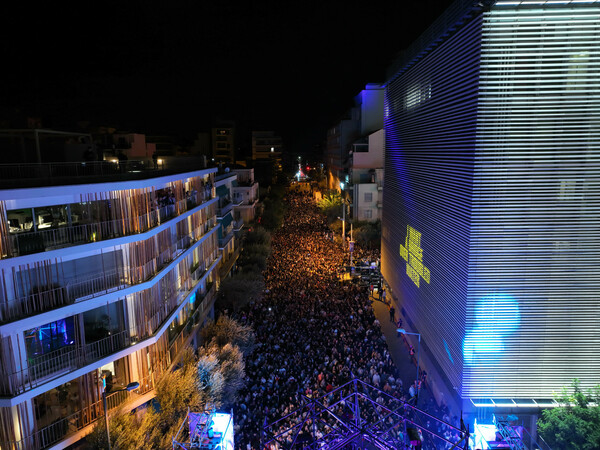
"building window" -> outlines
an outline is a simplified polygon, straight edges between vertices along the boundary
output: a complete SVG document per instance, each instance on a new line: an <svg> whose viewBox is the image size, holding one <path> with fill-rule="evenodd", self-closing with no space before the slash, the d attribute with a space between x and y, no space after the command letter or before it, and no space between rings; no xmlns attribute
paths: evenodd
<svg viewBox="0 0 600 450"><path fill-rule="evenodd" d="M363 217L366 219L371 219L372 217L372 210L370 209L365 209L363 212Z"/></svg>
<svg viewBox="0 0 600 450"><path fill-rule="evenodd" d="M369 192L364 194L364 201L367 202L372 202L373 200L373 194Z"/></svg>

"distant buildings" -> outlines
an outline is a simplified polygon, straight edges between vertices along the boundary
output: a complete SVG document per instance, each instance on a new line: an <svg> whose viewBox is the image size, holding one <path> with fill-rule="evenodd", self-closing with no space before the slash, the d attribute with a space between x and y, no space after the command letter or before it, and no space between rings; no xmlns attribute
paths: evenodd
<svg viewBox="0 0 600 450"><path fill-rule="evenodd" d="M382 231L382 273L406 314L411 331L418 332L465 408L481 407L536 408L552 403L552 394L578 378L583 389L590 388L600 380L598 320L600 316L600 214L600 128L596 125L600 102L596 87L600 82L596 62L600 57L600 9L595 2L518 2L501 0L478 2L456 2L392 67L385 88L385 119L386 147Z"/></svg>
<svg viewBox="0 0 600 450"><path fill-rule="evenodd" d="M281 137L276 135L274 131L252 131L252 160L271 160L281 164L281 158L283 145Z"/></svg>
<svg viewBox="0 0 600 450"><path fill-rule="evenodd" d="M236 130L234 122L220 122L218 126L212 128L211 132L212 150L212 156L216 163L235 163L236 159L235 148L236 150Z"/></svg>
<svg viewBox="0 0 600 450"><path fill-rule="evenodd" d="M351 218L357 220L375 221L381 218L381 192L383 188L384 155L383 106L383 87L379 84L368 84L355 98L355 105L344 117L340 122L328 131L325 158L327 166L327 185L329 189L341 191L343 186L344 195L348 195L351 208Z"/></svg>

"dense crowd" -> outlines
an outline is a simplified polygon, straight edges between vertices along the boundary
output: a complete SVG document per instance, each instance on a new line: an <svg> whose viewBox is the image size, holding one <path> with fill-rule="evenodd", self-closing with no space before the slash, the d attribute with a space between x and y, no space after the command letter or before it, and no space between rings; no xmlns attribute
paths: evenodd
<svg viewBox="0 0 600 450"><path fill-rule="evenodd" d="M283 227L272 235L272 251L265 274L265 295L261 301L251 305L237 316L241 322L252 326L256 332L257 348L246 362L246 386L241 392L234 413L236 425L236 447L243 450L260 449L260 431L265 423L271 423L285 416L300 405L302 396L310 398L323 395L354 378L358 378L384 391L390 397L378 398L379 412L396 399L408 400L408 386L403 386L390 354L379 323L374 314L368 288L339 281L344 269L344 253L340 245L329 238L329 230L325 220L308 196L290 194L287 199L288 213ZM321 424L321 428L311 427L302 430L298 439L313 440L328 432L327 424ZM289 422L282 421L277 432L284 432L280 439L291 443L294 433L284 431L294 423L291 417ZM362 253L357 248L354 255L359 259L374 260L378 255ZM402 430L397 427L390 435L402 440Z"/></svg>

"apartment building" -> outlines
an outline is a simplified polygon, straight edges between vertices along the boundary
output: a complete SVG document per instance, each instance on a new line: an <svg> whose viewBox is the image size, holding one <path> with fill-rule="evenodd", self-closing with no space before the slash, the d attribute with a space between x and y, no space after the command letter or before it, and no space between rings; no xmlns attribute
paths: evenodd
<svg viewBox="0 0 600 450"><path fill-rule="evenodd" d="M375 221L381 218L384 163L385 133L383 129L384 97L384 89L380 83L369 83L354 99L354 105L335 126L328 130L325 157L327 168L327 189L342 191L350 207L350 217L355 220Z"/></svg>
<svg viewBox="0 0 600 450"><path fill-rule="evenodd" d="M380 129L353 143L349 157L348 168L349 190L351 198L352 212L352 218L356 220L372 221L381 220L382 198L384 175L384 160L385 134L383 129Z"/></svg>
<svg viewBox="0 0 600 450"><path fill-rule="evenodd" d="M236 139L236 132L235 123L231 121L227 122L224 121L219 123L219 126L213 127L211 131L212 143L212 158L218 163L234 163L236 159L235 157Z"/></svg>
<svg viewBox="0 0 600 450"><path fill-rule="evenodd" d="M100 182L3 189L0 193L0 449L63 448L78 440L103 416L101 378L107 380L109 409L124 404L131 409L151 400L157 376L175 364L182 348L194 344L196 332L213 313L215 294L220 280L218 270L221 260L217 215L219 203L215 187L215 168L173 174L159 171L111 176L112 180L93 180ZM110 391L134 381L140 382L138 390L110 395Z"/></svg>
<svg viewBox="0 0 600 450"><path fill-rule="evenodd" d="M256 213L256 208L259 198L259 185L254 176L254 168L249 168L247 169L236 169L232 171L237 175L237 185L233 187L233 201L237 204L234 208L234 215L240 218L245 224L254 221Z"/></svg>
<svg viewBox="0 0 600 450"><path fill-rule="evenodd" d="M274 131L252 131L252 160L259 160L263 159L268 160L272 160L280 164L281 162L283 142L280 136L276 135Z"/></svg>
<svg viewBox="0 0 600 450"><path fill-rule="evenodd" d="M236 217L234 209L242 203L233 196L233 191L237 185L237 174L227 171L216 176L215 181L217 200L217 221L219 226L217 232L219 249L222 254L222 258L219 268L221 278L224 278L232 273L235 268L235 264L238 258L241 248L239 237L240 232L243 226L243 221L240 217Z"/></svg>

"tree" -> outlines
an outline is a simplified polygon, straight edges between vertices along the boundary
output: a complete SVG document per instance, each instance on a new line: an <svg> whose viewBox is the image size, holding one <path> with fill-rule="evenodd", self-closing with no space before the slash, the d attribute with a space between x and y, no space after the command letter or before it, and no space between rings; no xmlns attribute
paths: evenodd
<svg viewBox="0 0 600 450"><path fill-rule="evenodd" d="M538 421L538 432L551 447L557 449L572 449L591 450L600 448L600 384L585 393L580 389L580 381L576 378L572 384L572 393L564 386L562 392L556 396L556 400L562 406L542 411L542 416Z"/></svg>
<svg viewBox="0 0 600 450"><path fill-rule="evenodd" d="M330 225L336 222L338 217L343 216L342 203L342 198L340 193L336 191L330 191L324 194L322 198L317 203L317 205L327 218L327 221Z"/></svg>
<svg viewBox="0 0 600 450"><path fill-rule="evenodd" d="M271 250L270 245L260 244L245 244L243 250L238 259L238 265L240 266L255 265L259 267L261 271L266 270L267 260Z"/></svg>
<svg viewBox="0 0 600 450"><path fill-rule="evenodd" d="M324 212L332 208L336 208L341 212L342 199L341 194L336 191L329 191L323 195L323 197L319 200L317 204L320 209Z"/></svg>
<svg viewBox="0 0 600 450"><path fill-rule="evenodd" d="M217 407L221 406L226 409L232 407L237 398L238 391L243 387L245 375L245 365L243 359L243 355L239 347L228 343L221 347L217 343L215 338L208 346L204 346L199 350L198 371L199 389L211 400L211 404Z"/></svg>
<svg viewBox="0 0 600 450"><path fill-rule="evenodd" d="M362 221L358 222L358 221L353 224L353 237L360 247L364 249L379 249L381 244L381 223L379 220L374 222Z"/></svg>
<svg viewBox="0 0 600 450"><path fill-rule="evenodd" d="M270 233L261 227L256 227L251 231L246 234L244 240L245 245L259 244L264 245L270 246L271 242L271 237Z"/></svg>
<svg viewBox="0 0 600 450"><path fill-rule="evenodd" d="M255 342L255 334L251 326L243 325L226 315L221 315L216 322L209 322L201 331L201 335L203 342L211 343L214 340L219 347L223 347L229 343L240 348L244 356L248 355L254 350Z"/></svg>
<svg viewBox="0 0 600 450"><path fill-rule="evenodd" d="M255 277L260 275L261 268L256 267L257 271L252 271L253 276L250 278L246 278L246 273L238 274L223 280L220 286L219 293L218 302L220 310L232 310L237 311L252 301L260 298L264 289L264 281L260 278Z"/></svg>
<svg viewBox="0 0 600 450"><path fill-rule="evenodd" d="M160 376L156 384L153 404L158 406L148 406L144 415L139 419L133 414L118 411L110 417L109 423L112 448L126 449L168 448L172 445L171 438L175 435L189 408L193 411L201 411L206 403L210 398L198 388L196 364L197 360L192 349L184 349L181 368L167 371ZM104 420L99 420L93 431L86 439L91 448L100 449L106 449L106 432L104 426Z"/></svg>

